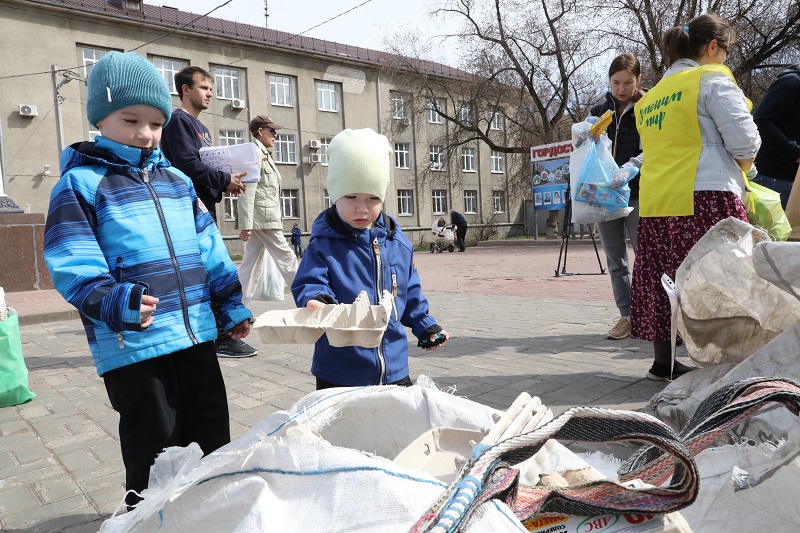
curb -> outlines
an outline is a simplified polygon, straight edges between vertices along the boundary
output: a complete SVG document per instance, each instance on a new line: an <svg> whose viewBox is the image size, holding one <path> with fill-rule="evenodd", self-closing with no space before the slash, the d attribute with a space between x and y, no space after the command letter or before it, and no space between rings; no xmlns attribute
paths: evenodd
<svg viewBox="0 0 800 533"><path fill-rule="evenodd" d="M539 240L529 239L499 240L479 241L476 246L481 247L530 246L540 247L541 246L560 246L562 242L562 238L556 239L537 239ZM578 238L569 238L569 245L592 245L591 238L580 239ZM601 246L599 237L596 237L595 242L599 249Z"/></svg>
<svg viewBox="0 0 800 533"><path fill-rule="evenodd" d="M66 310L64 311L57 311L26 315L18 315L19 326L24 326L42 324L53 322L77 319L81 317L77 310Z"/></svg>

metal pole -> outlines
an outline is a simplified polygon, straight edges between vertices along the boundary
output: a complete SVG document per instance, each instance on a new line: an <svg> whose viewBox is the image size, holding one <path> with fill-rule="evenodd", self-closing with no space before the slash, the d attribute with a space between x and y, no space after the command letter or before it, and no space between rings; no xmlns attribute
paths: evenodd
<svg viewBox="0 0 800 533"><path fill-rule="evenodd" d="M53 64L51 67L51 73L53 89L54 105L56 126L57 144L57 153L59 157L63 149L63 128L61 110L61 98L58 91L60 86L58 78L58 74L57 65Z"/></svg>

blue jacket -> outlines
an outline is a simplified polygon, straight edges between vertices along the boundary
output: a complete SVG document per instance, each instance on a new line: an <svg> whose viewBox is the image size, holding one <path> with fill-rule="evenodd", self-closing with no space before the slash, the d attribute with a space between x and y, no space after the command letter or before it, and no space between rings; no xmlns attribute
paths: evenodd
<svg viewBox="0 0 800 533"><path fill-rule="evenodd" d="M144 360L175 352L218 337L214 311L226 331L252 315L241 303L241 289L236 268L231 261L215 223L199 202L190 179L169 164L160 150L144 150L123 145L98 136L96 142L75 143L61 154L61 176L52 191L44 238L45 261L56 288L80 313L98 374ZM142 293L159 298L153 322L143 331L140 324L140 307Z"/></svg>
<svg viewBox="0 0 800 533"><path fill-rule="evenodd" d="M302 231L298 228L292 228L292 232L291 243L293 245L301 245L302 243L301 239Z"/></svg>
<svg viewBox="0 0 800 533"><path fill-rule="evenodd" d="M341 220L334 206L319 215L313 224L311 237L291 289L298 307L304 307L309 300L316 298L331 303L352 303L360 291L366 291L372 304L377 304L384 289L396 294L390 321L379 348L349 347L331 347L325 334L316 343L311 372L319 379L341 385L353 386L382 384L396 382L409 375L408 358L408 340L403 326L410 327L416 337L441 330L429 312L428 300L422 294L420 280L413 262L413 246L391 217L382 214L375 228L357 231ZM374 249L376 240L378 253Z"/></svg>

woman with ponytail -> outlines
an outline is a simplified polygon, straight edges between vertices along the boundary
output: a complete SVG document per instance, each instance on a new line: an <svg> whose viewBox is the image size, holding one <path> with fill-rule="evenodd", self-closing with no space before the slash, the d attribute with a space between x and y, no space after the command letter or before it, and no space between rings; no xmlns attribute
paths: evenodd
<svg viewBox="0 0 800 533"><path fill-rule="evenodd" d="M661 285L661 276L665 273L675 280L676 271L694 244L717 222L731 216L748 221L742 199L744 193L743 172L749 170L760 145L758 130L750 114L749 102L737 85L730 70L723 65L736 36L727 21L711 13L696 17L686 24L670 28L663 36L663 52L670 65L662 80L644 95L635 106L636 123L641 137L643 150L639 199L638 252L634 266L631 293L631 315L632 337L654 342L654 362L646 377L653 380L668 380L694 369L676 361L672 367L670 335L670 307L667 295Z"/></svg>

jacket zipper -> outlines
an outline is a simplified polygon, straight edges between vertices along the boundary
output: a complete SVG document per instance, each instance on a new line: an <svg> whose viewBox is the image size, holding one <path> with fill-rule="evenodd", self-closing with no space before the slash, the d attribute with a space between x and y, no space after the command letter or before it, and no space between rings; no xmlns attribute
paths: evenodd
<svg viewBox="0 0 800 533"><path fill-rule="evenodd" d="M124 275L123 271L124 263L124 259L119 255L116 262L115 272L117 280L120 284L124 282ZM123 350L125 346L122 332L118 332L116 336L118 341L119 348Z"/></svg>
<svg viewBox="0 0 800 533"><path fill-rule="evenodd" d="M173 245L167 227L161 204L158 199L155 191L150 183L149 172L146 167L142 167L141 170L143 176L143 180L149 191L154 201L162 228L166 240L170 255L171 262L176 273L183 317L186 330L193 345L198 344L191 328L188 313L188 303L186 296L180 269L175 254Z"/></svg>
<svg viewBox="0 0 800 533"><path fill-rule="evenodd" d="M398 313L396 305L396 300L398 287L397 282L397 274L393 272L392 275L392 295L393 297L392 304L395 314L395 320L399 320Z"/></svg>
<svg viewBox="0 0 800 533"><path fill-rule="evenodd" d="M381 255L379 247L379 242L376 236L372 244L374 256L375 256L376 278L376 285L375 289L376 299L376 304L379 305L382 297L382 270ZM386 366L383 351L383 339L382 339L377 348L377 355L380 369L379 384L384 386L386 377Z"/></svg>

